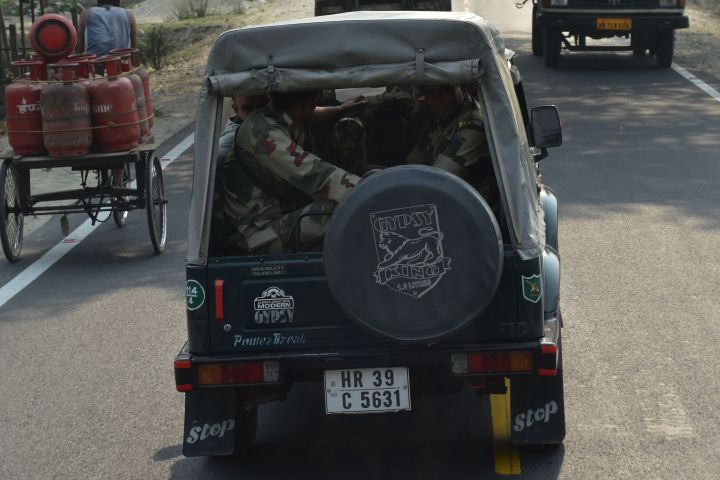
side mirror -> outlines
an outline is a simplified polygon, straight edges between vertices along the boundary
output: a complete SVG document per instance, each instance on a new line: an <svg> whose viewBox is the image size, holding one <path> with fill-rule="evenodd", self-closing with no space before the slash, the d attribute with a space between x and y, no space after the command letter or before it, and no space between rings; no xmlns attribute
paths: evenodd
<svg viewBox="0 0 720 480"><path fill-rule="evenodd" d="M532 109L531 114L531 118L534 146L540 148L556 147L562 145L562 130L558 108L554 106L541 106Z"/></svg>

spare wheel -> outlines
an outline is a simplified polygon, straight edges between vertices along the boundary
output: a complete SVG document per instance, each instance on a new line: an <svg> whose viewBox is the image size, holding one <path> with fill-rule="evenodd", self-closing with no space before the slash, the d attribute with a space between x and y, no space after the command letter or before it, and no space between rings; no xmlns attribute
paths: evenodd
<svg viewBox="0 0 720 480"><path fill-rule="evenodd" d="M502 270L503 246L498 224L485 200L468 184L454 175L430 166L408 165L390 168L371 176L359 184L336 209L329 222L324 244L324 259L327 280L336 302L359 324L385 337L400 341L436 342L473 321L484 311L494 296Z"/></svg>

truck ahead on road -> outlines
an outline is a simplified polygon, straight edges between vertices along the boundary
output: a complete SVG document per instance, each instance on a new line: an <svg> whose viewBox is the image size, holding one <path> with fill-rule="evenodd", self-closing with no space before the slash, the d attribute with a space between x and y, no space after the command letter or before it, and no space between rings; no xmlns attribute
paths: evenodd
<svg viewBox="0 0 720 480"><path fill-rule="evenodd" d="M437 11L452 11L451 0L403 0L399 1L377 0L315 0L315 16L347 12L365 10L414 10Z"/></svg>
<svg viewBox="0 0 720 480"><path fill-rule="evenodd" d="M534 55L544 57L544 62L547 67L558 67L563 46L570 51L611 51L630 50L637 56L644 55L648 52L656 57L659 67L669 67L672 63L676 29L689 27L689 19L684 14L685 0L533 0L532 25L532 50ZM598 40L615 37L629 38L631 44L624 46L600 44L587 45L587 38Z"/></svg>
<svg viewBox="0 0 720 480"><path fill-rule="evenodd" d="M285 399L295 384L306 381L323 394L324 404L306 406L330 414L392 414L412 410L418 396L455 393L469 389L479 394L505 394L505 415L494 417L515 444L560 445L565 435L557 209L557 197L542 181L538 162L562 140L558 110L551 105L527 110L519 75L497 29L473 14L426 12L355 12L231 30L220 36L210 52L198 110L186 272L187 340L174 361L176 388L185 394L184 455L193 456L242 454L256 434L259 404ZM273 92L320 91L350 94L359 90L393 86L389 93L431 89L464 87L468 103L472 94L482 110L482 132L489 145L479 177L466 181L438 167L406 164L406 152L384 155L413 123L394 112L399 105L388 100L389 111L366 123L368 145L379 147L368 161L379 171L363 179L332 211L314 212L330 216L322 243L302 247L303 217L297 219L288 251L242 253L229 244L222 223L223 189L216 187L218 136L223 127L223 104L225 97ZM468 121L458 121L456 128L471 128ZM386 122L374 129L372 121Z"/></svg>

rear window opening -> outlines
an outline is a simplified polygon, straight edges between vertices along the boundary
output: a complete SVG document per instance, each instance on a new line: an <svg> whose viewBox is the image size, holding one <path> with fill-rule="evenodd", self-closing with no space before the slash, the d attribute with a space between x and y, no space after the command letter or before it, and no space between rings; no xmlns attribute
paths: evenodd
<svg viewBox="0 0 720 480"><path fill-rule="evenodd" d="M460 176L478 191L491 208L500 227L504 243L509 244L507 225L480 115L472 118L452 116L441 125L428 102L440 102L440 110L444 99L453 95L453 85L422 89L407 87L353 88L318 91L316 112L325 107L335 107L361 95L363 106L308 122L307 132L303 133L303 144L283 146L286 150L301 147L303 152L310 152L326 162L360 177L395 166L411 163L432 165L433 151L441 152L445 157L434 164ZM228 119L221 137L214 190L209 255L213 257L311 252L321 252L323 247L322 233L307 242L307 230L325 222L333 212L334 202L325 202L323 208L299 212L279 202L262 218L253 215L266 205L258 205L255 197L274 197L271 184L255 177L256 160L246 158L236 143L238 126L244 122L240 118L248 114L258 116L268 108L269 99L257 96L226 99L224 119ZM471 89L457 86L466 109L478 106ZM468 155L463 144L469 137L482 144ZM459 159L472 163L470 168L459 167L451 162ZM297 195L310 203L315 199L298 189ZM289 219L282 225L278 219L284 215ZM242 232L250 232L251 241L247 241Z"/></svg>

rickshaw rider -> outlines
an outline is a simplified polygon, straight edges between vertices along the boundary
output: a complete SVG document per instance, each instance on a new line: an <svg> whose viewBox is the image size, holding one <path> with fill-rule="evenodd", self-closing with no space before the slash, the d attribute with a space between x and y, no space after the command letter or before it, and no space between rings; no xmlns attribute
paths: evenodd
<svg viewBox="0 0 720 480"><path fill-rule="evenodd" d="M224 174L225 218L227 237L226 248L243 252L256 252L277 253L291 248L292 232L299 217L306 213L332 210L360 180L358 176L317 156L309 150L312 146L307 127L308 121L324 121L351 111L366 104L364 100L356 98L334 107L317 107L318 91L306 92L277 92L271 94L271 104L252 113L237 130L234 147L227 156L226 167L236 171L238 175ZM302 219L301 245L308 245L322 238L329 216L313 216Z"/></svg>

